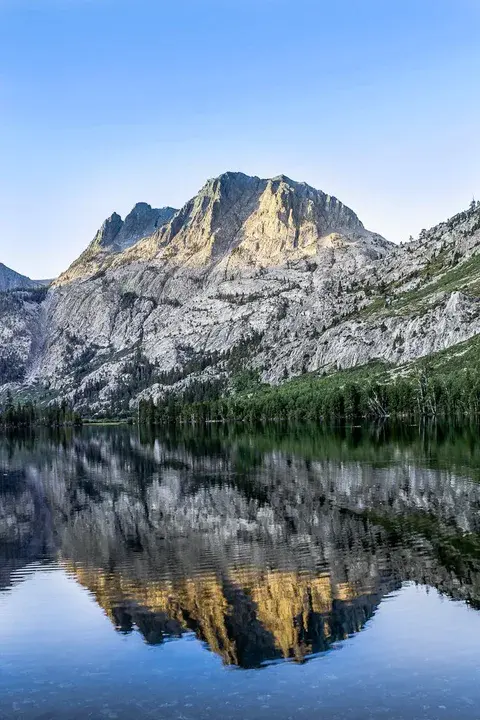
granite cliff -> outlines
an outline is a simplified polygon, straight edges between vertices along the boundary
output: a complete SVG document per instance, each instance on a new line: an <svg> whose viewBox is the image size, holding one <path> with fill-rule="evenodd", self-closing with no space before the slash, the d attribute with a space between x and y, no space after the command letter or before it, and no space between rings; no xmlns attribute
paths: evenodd
<svg viewBox="0 0 480 720"><path fill-rule="evenodd" d="M166 388L183 387L193 379L227 377L242 364L259 370L264 381L274 383L303 372L328 372L381 359L398 365L463 342L480 333L480 208L476 205L400 247L365 228L355 213L334 197L283 176L265 180L239 173L228 173L209 181L179 212L167 207L158 211L140 202L124 221L116 213L107 219L86 251L56 281L40 303L19 298L15 310L4 309L5 328L0 339L0 359L21 369L14 379L5 374L3 380L70 397L77 406L96 411L133 409L141 393L160 397Z"/></svg>

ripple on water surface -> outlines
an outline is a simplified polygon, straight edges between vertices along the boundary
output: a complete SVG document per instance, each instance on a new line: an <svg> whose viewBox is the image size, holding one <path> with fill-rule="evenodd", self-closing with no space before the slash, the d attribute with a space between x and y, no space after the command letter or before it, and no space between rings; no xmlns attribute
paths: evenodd
<svg viewBox="0 0 480 720"><path fill-rule="evenodd" d="M204 436L196 433L145 439L127 431L86 430L60 442L50 437L0 439L0 716L25 718L74 717L250 718L323 716L329 718L477 718L480 695L478 650L480 637L480 493L476 439L467 428L452 435L422 437L363 431L292 433L209 430Z"/></svg>

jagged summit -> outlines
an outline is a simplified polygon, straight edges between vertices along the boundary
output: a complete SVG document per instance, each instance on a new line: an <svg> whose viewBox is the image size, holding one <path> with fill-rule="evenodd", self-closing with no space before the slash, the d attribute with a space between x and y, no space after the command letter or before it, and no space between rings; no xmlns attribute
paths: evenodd
<svg viewBox="0 0 480 720"><path fill-rule="evenodd" d="M104 222L93 241L92 246L108 251L121 252L139 240L150 235L163 224L172 218L176 210L169 207L154 209L148 203L138 202L124 220L115 212Z"/></svg>
<svg viewBox="0 0 480 720"><path fill-rule="evenodd" d="M118 234L115 239L115 246L120 251L129 247L139 240L153 233L157 229L170 220L176 212L175 208L167 207L159 209L153 209L148 203L138 202L126 217L124 222Z"/></svg>
<svg viewBox="0 0 480 720"><path fill-rule="evenodd" d="M124 220L115 211L110 217L106 219L90 244L81 256L55 281L56 286L81 277L87 277L98 272L106 258L114 254L123 252L139 241L151 235L159 228L173 217L177 211L169 206L158 209L152 208L148 203L138 202Z"/></svg>
<svg viewBox="0 0 480 720"><path fill-rule="evenodd" d="M292 259L314 255L324 248L335 245L356 243L374 256L381 256L391 246L384 238L367 230L354 212L336 198L303 183L296 182L282 175L267 180L237 172L227 172L207 181L196 196L187 202L177 214L150 237L135 245L118 263L128 262L133 260L157 258L174 264L200 267L227 260L237 266L255 265L259 266L280 265Z"/></svg>
<svg viewBox="0 0 480 720"><path fill-rule="evenodd" d="M325 249L355 246L362 253L374 259L383 256L391 246L384 238L365 229L357 215L339 200L303 182L296 182L284 175L264 179L239 172L228 171L208 180L196 195L178 211L168 207L156 209L145 203L138 203L124 220L115 212L104 223L88 248L57 281L57 285L91 276L108 267L153 260L179 267L204 267L228 263L231 268L279 266L289 261L315 255Z"/></svg>
<svg viewBox="0 0 480 720"><path fill-rule="evenodd" d="M123 221L121 217L118 213L114 212L110 217L106 219L97 233L90 247L95 247L99 249L106 250L111 249L115 243L115 239L123 225Z"/></svg>

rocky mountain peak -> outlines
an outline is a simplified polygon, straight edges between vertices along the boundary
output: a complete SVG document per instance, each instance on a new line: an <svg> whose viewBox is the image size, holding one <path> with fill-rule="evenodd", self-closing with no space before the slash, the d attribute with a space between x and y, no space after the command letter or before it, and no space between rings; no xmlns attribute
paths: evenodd
<svg viewBox="0 0 480 720"><path fill-rule="evenodd" d="M94 239L92 246L107 251L119 252L131 246L139 240L152 234L158 228L172 218L176 211L175 209L168 207L157 209L152 208L148 203L138 202L124 220L115 212L104 222Z"/></svg>
<svg viewBox="0 0 480 720"><path fill-rule="evenodd" d="M55 281L55 285L61 285L67 282L94 274L101 268L102 264L111 262L111 256L123 252L141 240L153 234L173 217L177 211L170 207L155 209L145 202L138 202L124 220L115 211L110 217L106 219L90 244L78 259Z"/></svg>
<svg viewBox="0 0 480 720"><path fill-rule="evenodd" d="M131 246L143 238L147 237L152 234L160 227L170 220L175 215L176 210L170 207L166 207L159 209L154 209L148 203L138 202L126 217L118 234L115 239L115 251L121 251Z"/></svg>
<svg viewBox="0 0 480 720"><path fill-rule="evenodd" d="M124 376L132 375L141 359L151 386L140 390L157 398L174 390L183 392L190 382L222 380L233 371L225 359L239 355L269 383L306 372L327 372L379 360L395 364L405 363L469 340L480 332L480 208L476 205L427 231L422 231L418 240L398 247L366 229L353 211L334 197L283 175L267 179L229 172L208 181L176 214L172 208L156 210L146 203L138 203L123 221L117 213L107 219L89 248L56 283L56 288L37 303L6 296L0 324L0 364L9 371L3 382L44 382L79 404L102 410L113 402L126 403Z"/></svg>
<svg viewBox="0 0 480 720"><path fill-rule="evenodd" d="M114 246L115 240L123 225L123 221L121 217L118 213L114 212L110 217L106 219L97 233L91 245L100 248L98 249L108 250Z"/></svg>
<svg viewBox="0 0 480 720"><path fill-rule="evenodd" d="M218 189L219 188L227 189L235 186L244 188L255 184L261 179L256 176L250 176L238 171L227 171L214 178L210 178L205 184L200 191L200 193L208 194L210 188Z"/></svg>
<svg viewBox="0 0 480 720"><path fill-rule="evenodd" d="M375 254L383 254L389 245L383 238L367 231L355 213L337 199L304 183L295 182L283 174L267 180L237 172L226 172L216 178L210 179L201 189L172 219L150 238L136 246L133 253L121 261L158 257L171 261L178 265L202 266L232 259L232 253L236 265L278 265L292 259L315 254L324 247L330 247L332 233L337 235L337 243L342 238L362 244Z"/></svg>

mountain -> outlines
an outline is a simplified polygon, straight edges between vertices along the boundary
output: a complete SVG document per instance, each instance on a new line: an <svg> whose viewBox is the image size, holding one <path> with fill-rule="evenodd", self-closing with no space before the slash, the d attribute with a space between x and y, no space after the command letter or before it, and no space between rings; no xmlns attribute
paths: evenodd
<svg viewBox="0 0 480 720"><path fill-rule="evenodd" d="M86 250L70 267L66 272L61 275L57 282L59 284L83 277L96 272L101 265L108 262L112 255L124 251L138 241L149 236L173 217L176 212L174 208L166 207L156 210L148 204L139 202L136 205L124 220L115 212L105 221Z"/></svg>
<svg viewBox="0 0 480 720"><path fill-rule="evenodd" d="M116 212L106 220L87 249L55 283L59 286L76 279L88 277L99 271L137 261L143 262L153 260L173 266L198 268L219 265L219 269L279 265L291 260L314 255L319 249L331 247L337 242L359 243L370 249L373 257L382 254L389 244L378 235L366 231L356 214L336 199L303 183L297 183L284 176L266 180L237 173L227 173L209 181L179 212L169 208L155 210L140 202L124 222Z"/></svg>
<svg viewBox="0 0 480 720"><path fill-rule="evenodd" d="M218 178L208 181L196 197L191 200L166 224L145 241L134 246L122 260L157 258L182 266L203 267L218 262L223 268L256 267L279 265L291 260L314 255L322 249L333 247L336 242L359 244L371 250L373 256L378 256L388 247L388 243L378 235L366 231L356 214L336 199L303 183L297 183L284 176L264 180L239 173L225 173Z"/></svg>
<svg viewBox="0 0 480 720"><path fill-rule="evenodd" d="M334 197L282 175L267 180L230 172L210 181L178 211L168 208L156 210L140 202L124 221L115 213L104 224L84 253L54 283L44 299L21 298L0 309L3 321L0 337L0 382L13 381L8 369L14 365L16 381L42 392L67 396L79 407L90 412L131 412L142 393L155 397L190 386L194 379L228 383L243 367L258 371L265 382L276 383L303 373L326 373L380 359L398 366L463 342L480 333L480 208L477 204L401 247L366 229L354 212Z"/></svg>
<svg viewBox="0 0 480 720"><path fill-rule="evenodd" d="M34 288L46 283L49 281L36 281L20 274L9 268L2 263L0 263L0 292L11 291L9 290L20 289Z"/></svg>

